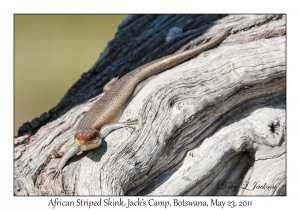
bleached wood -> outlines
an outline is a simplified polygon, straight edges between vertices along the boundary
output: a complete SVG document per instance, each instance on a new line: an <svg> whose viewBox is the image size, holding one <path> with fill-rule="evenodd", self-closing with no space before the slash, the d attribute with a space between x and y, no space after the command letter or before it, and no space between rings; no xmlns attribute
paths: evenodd
<svg viewBox="0 0 300 210"><path fill-rule="evenodd" d="M26 141L20 137L15 139L15 195L22 195L228 195L285 195L285 146L286 136L285 107L286 85L285 44L285 16L278 18L261 15L229 15L217 21L202 37L204 39L232 26L233 33L218 46L201 54L194 58L160 74L146 84L130 103L119 120L138 119L139 123L134 130L129 128L117 130L108 135L99 148L78 155L69 161L59 178L54 180L46 176L47 172L58 160L49 157L53 148L63 151L73 143L73 132L79 120L100 95L74 107L65 114L42 127ZM250 189L254 182L276 187L276 189Z"/></svg>

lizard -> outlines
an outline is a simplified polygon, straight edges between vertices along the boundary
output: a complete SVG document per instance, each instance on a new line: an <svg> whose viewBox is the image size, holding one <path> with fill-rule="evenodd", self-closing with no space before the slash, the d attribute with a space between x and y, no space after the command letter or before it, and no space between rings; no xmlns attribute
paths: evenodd
<svg viewBox="0 0 300 210"><path fill-rule="evenodd" d="M54 172L53 179L58 177L68 160L79 152L93 149L98 147L101 145L102 141L108 134L114 130L126 127L131 127L139 121L129 119L125 122L117 122L132 97L135 93L139 85L151 77L190 58L216 45L230 35L231 27L215 37L205 40L200 45L184 51L169 55L163 57L143 65L128 73L119 79L115 78L110 81L104 88L104 94L101 98L97 100L79 122L75 130L74 139L74 144L65 152L56 166L49 169L51 170L46 176Z"/></svg>

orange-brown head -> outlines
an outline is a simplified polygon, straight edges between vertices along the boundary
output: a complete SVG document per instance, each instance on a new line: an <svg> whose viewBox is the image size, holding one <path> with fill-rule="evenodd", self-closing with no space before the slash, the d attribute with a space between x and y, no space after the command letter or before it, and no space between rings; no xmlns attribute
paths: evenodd
<svg viewBox="0 0 300 210"><path fill-rule="evenodd" d="M79 147L81 151L84 151L93 149L100 146L102 141L100 137L99 133L100 132L95 129L91 128L89 129L81 130L77 130L74 136L74 140L75 142Z"/></svg>

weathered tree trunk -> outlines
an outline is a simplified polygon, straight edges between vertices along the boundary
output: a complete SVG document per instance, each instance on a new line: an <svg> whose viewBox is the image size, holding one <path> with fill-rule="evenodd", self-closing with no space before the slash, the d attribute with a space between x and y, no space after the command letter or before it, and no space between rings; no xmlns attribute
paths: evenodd
<svg viewBox="0 0 300 210"><path fill-rule="evenodd" d="M16 195L285 195L286 191L286 159L286 124L285 119L286 77L285 44L286 24L285 15L132 15L123 21L115 37L90 71L82 75L81 79L72 87L56 107L19 129L19 136L15 138L15 172L14 191ZM219 45L187 61L158 75L148 83L130 103L119 121L124 121L129 118L140 120L135 129L119 129L107 136L100 147L73 157L64 168L62 174L55 180L46 176L48 169L54 166L58 160L49 158L52 150L63 151L73 143L73 133L78 122L95 101L102 96L101 92L104 84L117 75L121 76L141 65L155 59L174 52L189 41L199 36L204 39L218 34L231 26L233 33Z"/></svg>

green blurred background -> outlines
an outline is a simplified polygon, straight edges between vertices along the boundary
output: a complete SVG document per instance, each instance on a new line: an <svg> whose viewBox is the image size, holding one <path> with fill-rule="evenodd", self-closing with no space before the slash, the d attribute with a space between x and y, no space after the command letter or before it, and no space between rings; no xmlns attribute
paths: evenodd
<svg viewBox="0 0 300 210"><path fill-rule="evenodd" d="M112 40L119 24L128 15L14 15L14 100L14 134L16 135L19 127L25 122L29 121L47 111L56 105L67 91L80 77L82 73L88 71L93 65L110 40Z"/></svg>

